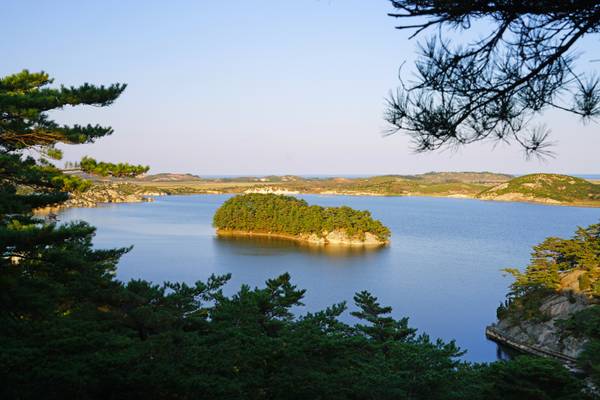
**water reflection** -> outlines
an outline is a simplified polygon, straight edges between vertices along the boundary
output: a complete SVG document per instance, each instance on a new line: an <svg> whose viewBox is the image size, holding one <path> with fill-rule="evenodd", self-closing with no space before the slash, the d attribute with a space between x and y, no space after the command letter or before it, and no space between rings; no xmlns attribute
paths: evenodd
<svg viewBox="0 0 600 400"><path fill-rule="evenodd" d="M308 255L333 257L334 258L366 258L377 253L390 251L388 246L356 246L318 245L279 238L260 236L223 236L219 235L214 237L214 244L222 250L224 250L250 256L273 256L288 253L301 252Z"/></svg>

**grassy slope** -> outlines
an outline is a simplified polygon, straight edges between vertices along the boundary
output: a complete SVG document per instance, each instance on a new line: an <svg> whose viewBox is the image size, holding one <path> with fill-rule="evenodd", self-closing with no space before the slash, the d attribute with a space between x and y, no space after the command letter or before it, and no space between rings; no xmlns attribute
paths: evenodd
<svg viewBox="0 0 600 400"><path fill-rule="evenodd" d="M600 204L600 185L592 183L586 180L570 176L554 174L532 174L516 178L482 192L478 197L485 199L498 200L525 200L540 201L549 200L555 202L571 204Z"/></svg>

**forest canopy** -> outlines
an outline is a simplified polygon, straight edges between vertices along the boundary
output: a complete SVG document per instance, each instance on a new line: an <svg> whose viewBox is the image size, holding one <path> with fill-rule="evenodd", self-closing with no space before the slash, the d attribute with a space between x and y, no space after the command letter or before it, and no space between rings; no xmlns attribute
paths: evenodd
<svg viewBox="0 0 600 400"><path fill-rule="evenodd" d="M346 206L338 207L323 207L315 205L309 205L306 201L294 197L271 194L246 194L233 197L226 201L217 211L214 216L213 223L216 228L226 230L238 230L242 231L279 233L292 235L307 234L314 234L321 236L324 232L345 231L348 236L363 238L367 231L385 242L389 237L391 232L381 222L372 218L369 211L358 211Z"/></svg>

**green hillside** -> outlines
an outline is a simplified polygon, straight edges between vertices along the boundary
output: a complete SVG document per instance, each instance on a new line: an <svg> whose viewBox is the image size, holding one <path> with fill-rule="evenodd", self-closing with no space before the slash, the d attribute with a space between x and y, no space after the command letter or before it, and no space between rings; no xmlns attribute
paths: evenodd
<svg viewBox="0 0 600 400"><path fill-rule="evenodd" d="M584 204L600 202L600 185L592 183L583 179L565 175L539 173L541 174L532 174L518 177L482 192L478 196L479 198L492 200L537 201L543 201L553 203L579 203Z"/></svg>

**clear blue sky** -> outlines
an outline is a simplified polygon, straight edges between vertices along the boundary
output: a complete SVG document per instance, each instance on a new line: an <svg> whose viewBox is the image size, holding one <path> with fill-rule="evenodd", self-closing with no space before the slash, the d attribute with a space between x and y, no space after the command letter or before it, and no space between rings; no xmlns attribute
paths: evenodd
<svg viewBox="0 0 600 400"><path fill-rule="evenodd" d="M381 134L385 126L382 116L386 94L397 85L398 66L403 62L412 63L417 42L407 40L407 34L393 29L395 21L385 15L391 8L387 0L349 0L113 1L45 1L3 0L2 7L1 75L25 69L46 71L63 84L126 82L129 86L123 96L110 108L71 109L54 114L60 122L96 122L114 126L115 134L89 146L66 146L65 160L76 160L87 154L106 161L127 161L152 165L154 172L189 172L199 174L347 174L414 173L435 170L488 170L515 173L546 171L569 173L600 173L600 126L595 123L584 126L576 118L559 112L548 113L543 120L552 129L557 157L544 162L526 161L517 146L474 145L459 151L414 155L407 137L400 135L384 138ZM588 59L600 58L598 38L581 43L581 63L589 65Z"/></svg>

